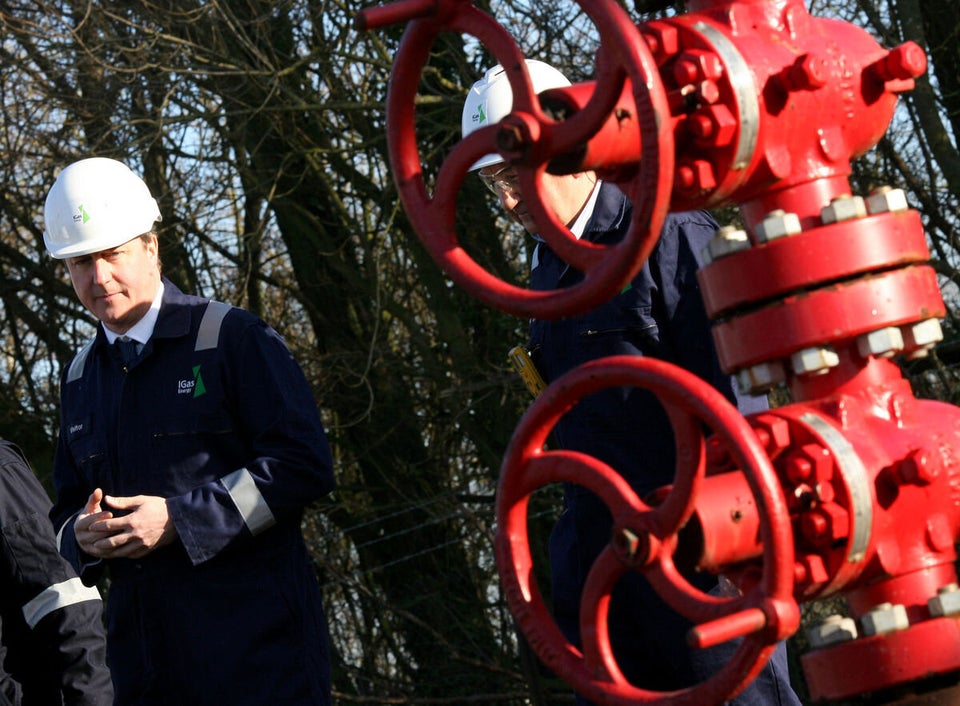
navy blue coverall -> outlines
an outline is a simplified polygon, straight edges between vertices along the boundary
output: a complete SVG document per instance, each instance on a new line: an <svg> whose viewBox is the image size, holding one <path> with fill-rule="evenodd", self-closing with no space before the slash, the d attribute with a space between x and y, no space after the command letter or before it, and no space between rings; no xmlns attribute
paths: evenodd
<svg viewBox="0 0 960 706"><path fill-rule="evenodd" d="M119 704L330 704L330 681L326 626L318 583L300 531L303 507L329 493L333 486L332 459L314 399L303 375L280 336L257 317L242 310L183 293L164 278L164 293L154 333L132 365L125 366L101 330L64 372L61 381L61 425L54 472L57 499L51 517L61 533L61 550L89 585L108 567L111 578L107 600L108 652ZM96 487L113 496L151 495L165 497L179 540L138 559L97 560L80 551L73 532L74 520Z"/></svg>
<svg viewBox="0 0 960 706"><path fill-rule="evenodd" d="M84 586L72 568L57 551L55 533L47 515L51 506L50 499L19 449L8 441L0 440L0 704L22 706L56 706L60 705L109 706L113 700L113 690L106 664L106 646L102 623L102 603L98 589Z"/></svg>
<svg viewBox="0 0 960 706"><path fill-rule="evenodd" d="M730 377L721 372L695 275L701 251L718 227L705 211L669 214L656 248L630 286L608 302L585 315L554 321L532 320L530 350L537 368L548 383L581 364L604 356L627 355L653 356L676 364L712 383L746 414L767 408L766 398L738 397ZM608 388L584 398L560 419L553 432L560 447L593 455L621 473L641 497L673 481L675 467L672 427L654 394L635 388ZM690 623L670 610L641 576L630 572L620 580L614 593L609 620L612 642L622 671L635 685L660 692L700 683L715 672L736 651L731 642L708 651L690 651L684 642ZM579 644L579 601L590 566L610 539L612 519L606 507L593 493L570 483L564 489L564 509L550 536L551 577L555 618L570 642ZM611 244L623 239L629 228L633 206L615 185L604 182L582 237L593 242ZM753 684L732 702L738 706L800 705L789 684L785 647L780 644L771 661ZM569 267L541 241L535 252L531 278L532 290L549 290L572 286L582 279L582 274ZM697 578L701 590L711 590L717 579L708 575Z"/></svg>

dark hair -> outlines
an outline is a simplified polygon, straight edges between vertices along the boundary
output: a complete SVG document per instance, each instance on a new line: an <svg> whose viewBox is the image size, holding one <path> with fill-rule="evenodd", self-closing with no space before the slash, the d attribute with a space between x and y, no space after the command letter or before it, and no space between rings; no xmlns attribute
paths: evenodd
<svg viewBox="0 0 960 706"><path fill-rule="evenodd" d="M147 244L151 238L157 240L157 258L158 270L162 273L162 262L160 257L159 242L159 238L155 229L152 229L144 233L139 236L140 240L145 244Z"/></svg>

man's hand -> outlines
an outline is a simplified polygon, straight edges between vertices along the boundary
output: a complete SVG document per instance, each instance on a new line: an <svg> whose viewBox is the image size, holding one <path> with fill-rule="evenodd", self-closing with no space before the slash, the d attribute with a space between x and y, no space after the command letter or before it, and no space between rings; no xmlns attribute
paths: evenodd
<svg viewBox="0 0 960 706"><path fill-rule="evenodd" d="M113 518L113 514L108 511L103 511L101 506L104 496L102 489L98 488L91 493L85 506L75 521L74 532L77 543L84 552L95 557L103 557L97 546L97 542L108 537L110 533L90 528L93 523Z"/></svg>
<svg viewBox="0 0 960 706"><path fill-rule="evenodd" d="M112 509L126 513L116 518L112 512L100 512L98 516L88 515L92 518L86 526L86 538L91 548L87 548L77 537L81 547L91 555L103 558L140 558L163 546L171 543L177 536L175 527L170 518L165 499L161 497L141 495L126 497L104 496L100 493L102 503ZM96 491L94 492L85 510L90 510ZM77 521L77 526L85 515L81 514Z"/></svg>

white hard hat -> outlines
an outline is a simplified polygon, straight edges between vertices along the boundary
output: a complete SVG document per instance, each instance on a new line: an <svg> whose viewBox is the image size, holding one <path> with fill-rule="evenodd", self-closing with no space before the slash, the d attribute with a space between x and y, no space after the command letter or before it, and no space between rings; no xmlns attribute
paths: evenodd
<svg viewBox="0 0 960 706"><path fill-rule="evenodd" d="M158 205L143 180L122 163L112 159L98 157L85 159L71 164L61 171L46 198L44 210L44 243L50 255L57 259L80 256L116 247L150 231L161 216Z"/></svg>
<svg viewBox="0 0 960 706"><path fill-rule="evenodd" d="M482 79L472 85L465 102L462 115L462 136L465 137L481 127L498 122L510 113L512 108L512 90L507 76L502 66L498 64L487 71ZM569 80L557 69L541 61L525 59L534 92L540 93L549 89L572 85ZM471 171L503 162L503 158L498 153L492 153L483 157L471 166Z"/></svg>

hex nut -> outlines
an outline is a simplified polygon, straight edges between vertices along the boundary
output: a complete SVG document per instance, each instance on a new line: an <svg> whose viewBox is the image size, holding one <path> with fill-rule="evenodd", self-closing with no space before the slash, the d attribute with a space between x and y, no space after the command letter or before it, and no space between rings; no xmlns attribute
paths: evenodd
<svg viewBox="0 0 960 706"><path fill-rule="evenodd" d="M806 348L791 354L791 365L795 373L799 375L815 375L827 373L831 367L839 366L839 356L830 346Z"/></svg>
<svg viewBox="0 0 960 706"><path fill-rule="evenodd" d="M786 380L786 373L783 365L778 361L771 361L758 364L739 370L736 375L737 386L743 394L753 394L765 392Z"/></svg>
<svg viewBox="0 0 960 706"><path fill-rule="evenodd" d="M817 649L844 642L855 640L858 636L855 620L839 615L832 615L808 630L808 639L812 648Z"/></svg>
<svg viewBox="0 0 960 706"><path fill-rule="evenodd" d="M707 243L702 252L704 263L709 264L716 260L726 256L750 248L750 243L746 232L733 226L725 226L720 228L714 237Z"/></svg>
<svg viewBox="0 0 960 706"><path fill-rule="evenodd" d="M877 606L862 616L860 622L864 636L880 635L905 629L910 626L905 606L900 604L895 605L888 602Z"/></svg>
<svg viewBox="0 0 960 706"><path fill-rule="evenodd" d="M902 189L885 186L874 190L866 200L866 207L869 214L877 214L889 212L901 212L909 209L905 192Z"/></svg>
<svg viewBox="0 0 960 706"><path fill-rule="evenodd" d="M866 206L863 198L859 196L842 196L832 200L831 204L821 210L821 219L824 224L828 224L866 217L867 213Z"/></svg>
<svg viewBox="0 0 960 706"><path fill-rule="evenodd" d="M861 335L857 339L858 351L863 358L867 358L872 355L878 357L891 357L904 349L904 340L901 331L898 327L887 327Z"/></svg>
<svg viewBox="0 0 960 706"><path fill-rule="evenodd" d="M802 230L798 215L794 213L788 213L783 210L779 209L767 215L758 225L756 230L758 242L767 242L780 238L800 234Z"/></svg>
<svg viewBox="0 0 960 706"><path fill-rule="evenodd" d="M913 353L919 350L925 352L943 339L942 329L938 319L928 319L917 323L902 327L901 331L904 342L904 351Z"/></svg>
<svg viewBox="0 0 960 706"><path fill-rule="evenodd" d="M928 600L928 608L932 616L937 617L949 617L960 613L960 588L957 583L952 583L938 588L938 595Z"/></svg>

